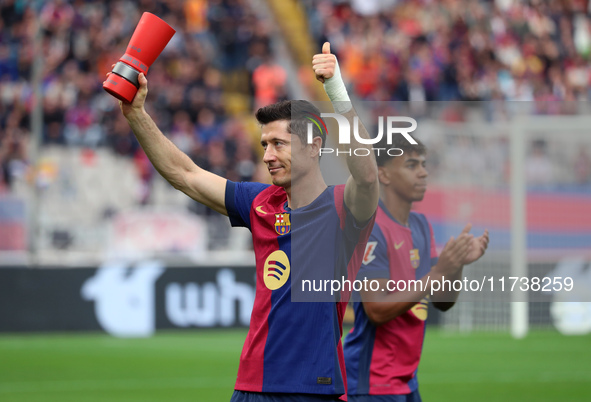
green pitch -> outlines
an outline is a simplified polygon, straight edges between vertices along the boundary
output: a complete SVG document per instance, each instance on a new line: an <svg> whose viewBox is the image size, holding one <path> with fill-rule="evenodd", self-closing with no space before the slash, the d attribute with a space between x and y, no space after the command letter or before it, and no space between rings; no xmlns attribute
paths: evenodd
<svg viewBox="0 0 591 402"><path fill-rule="evenodd" d="M241 348L246 332L242 330L161 333L150 339L117 339L102 335L42 335L0 336L0 402L32 402L96 402L141 401L145 402L228 401L231 395ZM552 331L532 333L527 339L517 341L504 334L451 335L429 330L419 374L423 398L426 402L463 401L591 401L591 337L564 337Z"/></svg>

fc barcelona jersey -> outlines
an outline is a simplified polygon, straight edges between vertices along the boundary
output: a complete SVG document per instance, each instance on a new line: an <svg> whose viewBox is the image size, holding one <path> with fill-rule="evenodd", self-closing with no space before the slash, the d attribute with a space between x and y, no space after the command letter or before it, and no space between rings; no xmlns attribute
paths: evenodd
<svg viewBox="0 0 591 402"><path fill-rule="evenodd" d="M256 183L236 183L227 181L225 202L231 225L248 227L252 233L256 264L256 294L248 334L242 351L235 389L254 392L303 393L342 395L346 393L346 377L341 339L342 321L347 299L341 293L339 302L296 302L292 300L291 290L295 274L308 267L329 267L332 272L343 272L353 279L357 273L373 223L373 218L361 229L344 204L344 186L329 187L309 205L293 210L288 209L286 192L283 188Z"/></svg>
<svg viewBox="0 0 591 402"><path fill-rule="evenodd" d="M360 302L354 303L355 317L354 327L346 337L344 349L348 379L348 395L389 395L408 394L418 389L417 371L423 344L429 299L425 299L403 314L380 326L376 326L370 322ZM381 278L406 281L419 279L426 275L437 262L437 254L432 229L424 215L412 212L409 217L409 227L405 227L396 221L380 200L375 223L357 279L376 279Z"/></svg>

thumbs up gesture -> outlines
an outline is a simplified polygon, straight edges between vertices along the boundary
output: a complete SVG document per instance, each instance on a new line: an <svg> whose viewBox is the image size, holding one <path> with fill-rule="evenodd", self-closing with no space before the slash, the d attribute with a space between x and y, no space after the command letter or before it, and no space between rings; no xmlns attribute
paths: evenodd
<svg viewBox="0 0 591 402"><path fill-rule="evenodd" d="M337 60L335 55L330 52L330 42L324 42L322 49L322 53L314 55L312 61L313 69L316 75L317 80L323 83L327 80L331 78L335 75L335 70L337 67Z"/></svg>
<svg viewBox="0 0 591 402"><path fill-rule="evenodd" d="M316 79L322 83L329 98L333 103L336 113L346 113L352 109L351 102L341 75L339 65L336 56L330 53L330 42L324 42L322 49L322 53L314 55L312 61L313 69L316 75Z"/></svg>

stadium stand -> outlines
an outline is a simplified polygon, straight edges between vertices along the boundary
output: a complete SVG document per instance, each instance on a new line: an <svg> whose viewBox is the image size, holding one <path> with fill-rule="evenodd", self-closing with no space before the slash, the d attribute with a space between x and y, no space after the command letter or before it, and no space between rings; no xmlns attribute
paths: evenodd
<svg viewBox="0 0 591 402"><path fill-rule="evenodd" d="M17 169L11 161L18 160L25 162L26 137L30 127L28 118L32 105L29 66L35 31L34 21L39 18L43 32L43 45L49 57L46 62L43 80L44 100L44 123L43 144L59 144L67 147L106 148L119 155L137 158L138 146L112 100L99 89L102 79L129 39L141 11L150 10L174 25L178 32L150 72L150 88L157 98L154 107L160 127L196 159L205 159L206 167L211 162L208 156L216 151L209 149L211 139L222 142L229 177L251 179L254 172L244 167L247 160L255 161L255 156L236 152L251 140L246 134L253 127L235 127L244 123L243 115L250 113L254 105L247 103L254 93L255 105L264 90L251 77L264 69L265 61L272 62L265 24L255 18L246 1L219 1L211 2L195 0L184 3L145 1L139 3L122 1L73 3L62 1L46 2L38 12L28 7L20 7L17 2L5 2L1 9L3 17L0 74L2 81L2 128L4 133L2 159L4 177L2 184L8 188ZM284 97L281 84L264 97L265 103ZM231 101L240 96L243 101Z"/></svg>

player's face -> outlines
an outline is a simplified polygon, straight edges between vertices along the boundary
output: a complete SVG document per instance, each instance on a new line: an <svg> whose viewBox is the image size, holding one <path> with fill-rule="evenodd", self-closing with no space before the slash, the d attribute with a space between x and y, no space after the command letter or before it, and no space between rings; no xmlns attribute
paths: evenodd
<svg viewBox="0 0 591 402"><path fill-rule="evenodd" d="M263 160L267 167L272 179L273 184L282 187L291 187L291 158L292 136L287 130L289 122L285 120L278 120L262 126L261 143L265 151Z"/></svg>
<svg viewBox="0 0 591 402"><path fill-rule="evenodd" d="M425 155L418 155L415 153L406 153L387 162L384 166L380 168L380 181L400 198L408 202L422 201L427 188L427 180L428 172L426 168L426 160Z"/></svg>

